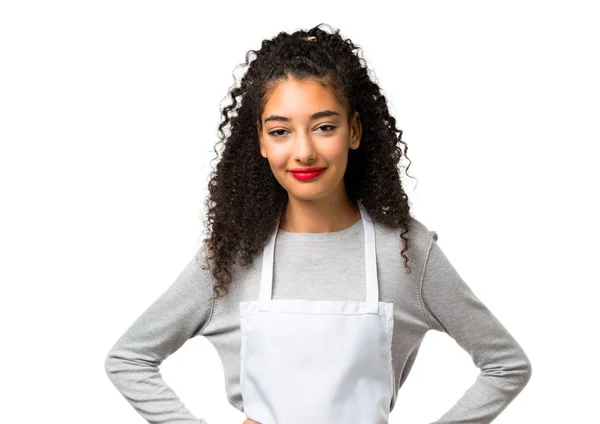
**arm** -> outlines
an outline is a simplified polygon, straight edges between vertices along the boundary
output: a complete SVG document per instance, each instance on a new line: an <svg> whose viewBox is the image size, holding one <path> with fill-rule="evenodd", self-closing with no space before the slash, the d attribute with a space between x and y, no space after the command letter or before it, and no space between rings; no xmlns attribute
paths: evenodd
<svg viewBox="0 0 600 424"><path fill-rule="evenodd" d="M105 370L110 380L123 396L148 423L157 424L208 424L205 420L196 418L185 406L177 395L163 380L158 366L169 356L177 350L189 339L201 333L210 320L212 312L212 288L209 271L202 271L194 256L166 291L138 317L112 347L105 358Z"/></svg>
<svg viewBox="0 0 600 424"><path fill-rule="evenodd" d="M454 405L435 424L486 424L491 422L505 409L527 384L532 374L531 364L524 351L513 337L484 304L479 300L453 267L436 242L438 234L434 231L430 231L429 249L421 286L421 294L430 328L447 333L472 357L474 363L481 371L474 383Z"/></svg>

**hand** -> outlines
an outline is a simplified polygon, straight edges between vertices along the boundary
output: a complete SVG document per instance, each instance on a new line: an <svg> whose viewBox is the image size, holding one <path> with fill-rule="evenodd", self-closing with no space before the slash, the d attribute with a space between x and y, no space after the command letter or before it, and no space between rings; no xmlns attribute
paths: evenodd
<svg viewBox="0 0 600 424"><path fill-rule="evenodd" d="M249 419L247 419L241 424L261 424L257 422Z"/></svg>

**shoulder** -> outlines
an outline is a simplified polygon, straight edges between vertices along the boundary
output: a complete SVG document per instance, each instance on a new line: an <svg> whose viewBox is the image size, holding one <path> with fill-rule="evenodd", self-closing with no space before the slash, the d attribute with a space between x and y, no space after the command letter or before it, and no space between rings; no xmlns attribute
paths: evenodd
<svg viewBox="0 0 600 424"><path fill-rule="evenodd" d="M407 254L419 261L425 258L432 244L437 238L437 233L424 224L422 221L411 215L408 225L408 232L404 234L404 238L408 239L409 247ZM389 251L400 252L403 248L404 242L401 236L405 229L399 227L395 228L389 227L374 221L374 225L376 234L376 241L384 250Z"/></svg>
<svg viewBox="0 0 600 424"><path fill-rule="evenodd" d="M437 240L437 233L428 227L421 221L415 217L411 216L408 225L408 231L405 235L411 245L427 249L431 240ZM385 225L379 222L374 221L374 225L377 236L381 239L400 239L400 235L404 232L404 229L399 227L393 228Z"/></svg>

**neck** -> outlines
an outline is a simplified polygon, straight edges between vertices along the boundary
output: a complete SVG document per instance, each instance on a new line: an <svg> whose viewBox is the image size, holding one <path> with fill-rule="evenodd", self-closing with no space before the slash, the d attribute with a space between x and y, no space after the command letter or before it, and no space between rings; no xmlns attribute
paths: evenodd
<svg viewBox="0 0 600 424"><path fill-rule="evenodd" d="M344 196L340 199L331 196L320 199L305 200L289 197L286 209L281 217L279 228L289 232L302 233L324 233L340 231L349 227L358 222L361 218L360 210L356 201L351 200L344 192Z"/></svg>

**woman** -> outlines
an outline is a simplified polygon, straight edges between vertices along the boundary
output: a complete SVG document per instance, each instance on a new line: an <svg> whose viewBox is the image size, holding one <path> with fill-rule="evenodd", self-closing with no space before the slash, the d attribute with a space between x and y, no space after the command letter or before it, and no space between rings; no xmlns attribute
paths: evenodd
<svg viewBox="0 0 600 424"><path fill-rule="evenodd" d="M228 401L248 417L244 424L345 423L386 423L426 333L431 329L447 333L472 356L481 373L459 401L436 422L489 423L502 412L530 380L531 364L523 349L459 276L437 244L437 234L410 215L410 207L398 171L405 144L378 85L371 78L357 46L336 31L326 31L320 25L309 30L279 34L246 57L247 70L239 86L230 90L232 104L224 108L219 129L224 150L209 183L206 221L209 237L171 286L121 336L106 356L106 372L116 387L149 423L185 422L207 423L193 416L159 374L158 365L191 338L202 334L215 346L223 363Z"/></svg>

